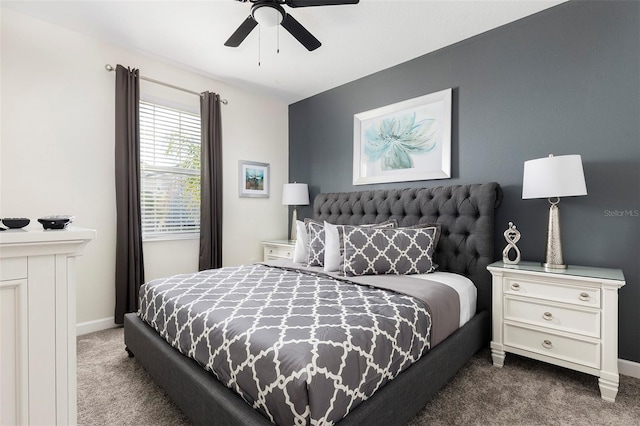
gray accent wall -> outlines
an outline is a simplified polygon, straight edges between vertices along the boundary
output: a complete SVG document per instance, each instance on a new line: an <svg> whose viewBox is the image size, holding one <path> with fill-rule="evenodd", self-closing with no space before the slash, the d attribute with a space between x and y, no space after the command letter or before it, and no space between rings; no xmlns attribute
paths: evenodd
<svg viewBox="0 0 640 426"><path fill-rule="evenodd" d="M523 162L527 160L554 155L582 154L588 196L564 198L559 202L565 263L623 269L627 282L619 294L619 357L640 363L640 3L635 1L597 2L571 1L440 50L292 104L289 108L289 181L309 183L311 199L320 192L353 191L376 188L427 187L495 181L501 183L505 197L497 213L496 234L496 261L505 244L502 234L511 220L523 234L518 246L524 260L538 261L543 259L548 209L547 200L521 200ZM352 186L353 115L358 113L441 90L453 88L452 141L452 177L448 179L363 186ZM311 207L299 210L300 217L311 216ZM336 72L350 64L336 64Z"/></svg>

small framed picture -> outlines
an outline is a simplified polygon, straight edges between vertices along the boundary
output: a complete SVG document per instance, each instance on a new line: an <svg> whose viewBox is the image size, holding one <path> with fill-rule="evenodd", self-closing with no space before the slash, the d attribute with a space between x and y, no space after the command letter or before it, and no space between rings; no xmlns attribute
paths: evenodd
<svg viewBox="0 0 640 426"><path fill-rule="evenodd" d="M269 193L270 180L269 171L269 164L249 161L239 160L239 197L256 197L269 198Z"/></svg>

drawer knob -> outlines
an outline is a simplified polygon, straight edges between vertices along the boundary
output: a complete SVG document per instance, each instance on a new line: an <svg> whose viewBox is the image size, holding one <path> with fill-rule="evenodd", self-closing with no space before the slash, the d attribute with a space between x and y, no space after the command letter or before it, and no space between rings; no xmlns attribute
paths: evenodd
<svg viewBox="0 0 640 426"><path fill-rule="evenodd" d="M515 291L519 291L520 287L521 286L517 283L513 283L511 286L511 289Z"/></svg>
<svg viewBox="0 0 640 426"><path fill-rule="evenodd" d="M553 319L553 315L549 312L544 312L544 314L542 316L543 319L547 321L551 321Z"/></svg>
<svg viewBox="0 0 640 426"><path fill-rule="evenodd" d="M270 249L269 252L271 255L273 253L273 249Z"/></svg>
<svg viewBox="0 0 640 426"><path fill-rule="evenodd" d="M549 340L545 340L542 342L542 346L546 349L552 349L553 346L551 341Z"/></svg>
<svg viewBox="0 0 640 426"><path fill-rule="evenodd" d="M587 293L586 292L582 292L581 294L580 292L579 299L582 301L589 301L590 299L590 295Z"/></svg>

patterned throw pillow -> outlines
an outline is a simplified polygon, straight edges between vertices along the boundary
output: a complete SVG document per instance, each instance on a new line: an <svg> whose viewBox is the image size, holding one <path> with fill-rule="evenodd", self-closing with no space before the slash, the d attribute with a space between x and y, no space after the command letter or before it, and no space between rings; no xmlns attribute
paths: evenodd
<svg viewBox="0 0 640 426"><path fill-rule="evenodd" d="M324 271L329 272L338 271L341 263L340 243L339 239L338 228L345 225L334 225L324 221L325 237L324 269ZM357 225L363 227L388 228L397 228L398 224L396 219L392 219L376 224Z"/></svg>
<svg viewBox="0 0 640 426"><path fill-rule="evenodd" d="M308 241L307 266L324 266L325 236L324 224L310 219L305 219L305 224L307 229Z"/></svg>
<svg viewBox="0 0 640 426"><path fill-rule="evenodd" d="M393 274L399 275L422 274L436 271L437 266L433 261L433 256L439 235L438 227L385 229L352 227L345 226L338 229L340 238L340 247L342 254L342 262L339 270L346 276Z"/></svg>

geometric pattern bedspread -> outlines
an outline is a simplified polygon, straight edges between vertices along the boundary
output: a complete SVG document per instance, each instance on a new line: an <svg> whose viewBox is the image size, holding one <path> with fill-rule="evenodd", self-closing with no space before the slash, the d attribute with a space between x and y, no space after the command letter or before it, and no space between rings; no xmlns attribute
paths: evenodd
<svg viewBox="0 0 640 426"><path fill-rule="evenodd" d="M277 425L332 424L341 419L378 389L416 361L430 348L431 315L426 304L414 297L335 279L324 275L254 264L210 270L151 281L140 288L140 317L183 354L194 359L219 380Z"/></svg>

